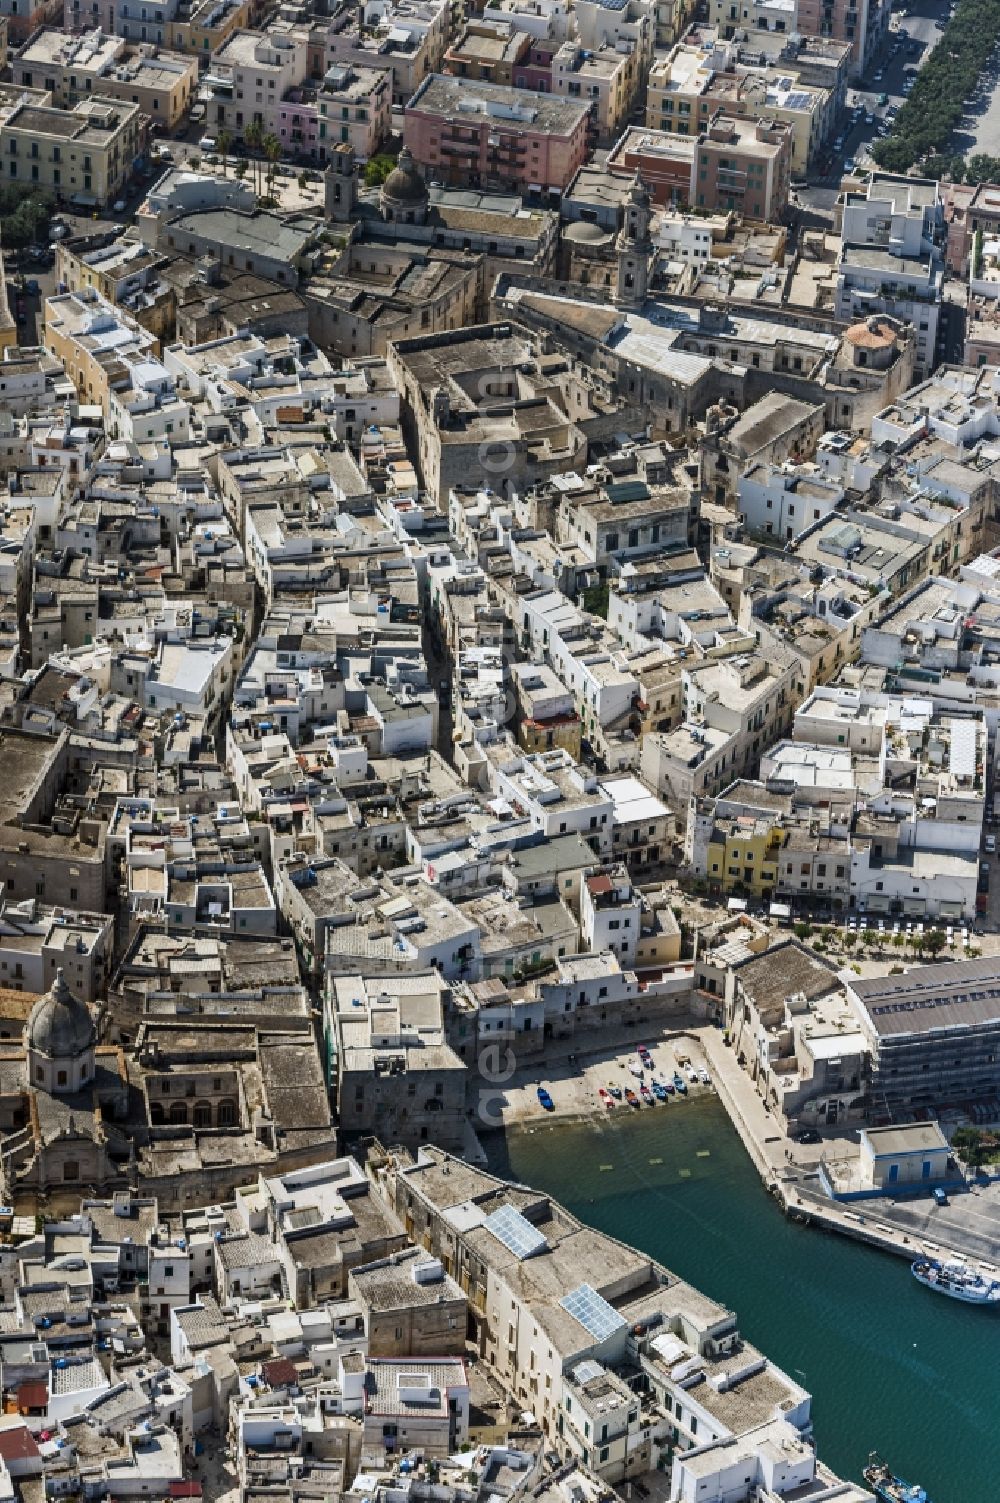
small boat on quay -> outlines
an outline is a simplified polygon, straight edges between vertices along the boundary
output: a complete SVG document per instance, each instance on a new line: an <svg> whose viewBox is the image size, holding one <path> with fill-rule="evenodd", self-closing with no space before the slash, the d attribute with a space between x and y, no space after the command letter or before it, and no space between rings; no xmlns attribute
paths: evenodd
<svg viewBox="0 0 1000 1503"><path fill-rule="evenodd" d="M658 1101L665 1102L669 1099L668 1093L664 1085L659 1081L654 1079L651 1083L651 1088L654 1095Z"/></svg>
<svg viewBox="0 0 1000 1503"><path fill-rule="evenodd" d="M644 1075L644 1072L642 1064L636 1061L631 1061L629 1064L629 1070L637 1078L642 1079Z"/></svg>
<svg viewBox="0 0 1000 1503"><path fill-rule="evenodd" d="M648 1085L644 1083L640 1087L640 1094L643 1101L646 1105L651 1106L655 1105L655 1099L653 1094Z"/></svg>
<svg viewBox="0 0 1000 1503"><path fill-rule="evenodd" d="M607 1109L612 1109L614 1106L614 1101L606 1088L600 1087L598 1093L601 1104Z"/></svg>
<svg viewBox="0 0 1000 1503"><path fill-rule="evenodd" d="M673 1083L677 1092L682 1095L686 1095L688 1090L688 1086L683 1076L675 1072L673 1079Z"/></svg>
<svg viewBox="0 0 1000 1503"><path fill-rule="evenodd" d="M610 1082L607 1087L608 1092L612 1098L616 1101L622 1100L623 1094L622 1090L619 1086L612 1082Z"/></svg>
<svg viewBox="0 0 1000 1503"><path fill-rule="evenodd" d="M915 1260L911 1265L911 1272L918 1282L935 1291L967 1303L985 1305L1000 1306L1000 1280L990 1278L981 1271L961 1261L942 1262L931 1258L923 1257Z"/></svg>
<svg viewBox="0 0 1000 1503"><path fill-rule="evenodd" d="M875 1497L882 1503L931 1503L926 1490L918 1485L909 1484L893 1473L888 1465L875 1452L871 1452L868 1463L864 1469L863 1478L866 1484L873 1489Z"/></svg>
<svg viewBox="0 0 1000 1503"><path fill-rule="evenodd" d="M625 1099L628 1105L632 1107L639 1108L641 1104L639 1098L631 1088L626 1088L625 1093Z"/></svg>

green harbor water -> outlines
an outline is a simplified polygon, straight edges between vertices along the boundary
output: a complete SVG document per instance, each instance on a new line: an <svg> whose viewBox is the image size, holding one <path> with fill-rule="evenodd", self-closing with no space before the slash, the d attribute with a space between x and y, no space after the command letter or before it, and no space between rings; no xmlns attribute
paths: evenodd
<svg viewBox="0 0 1000 1503"><path fill-rule="evenodd" d="M582 1220L633 1244L738 1313L743 1334L811 1392L818 1452L839 1474L859 1479L870 1449L878 1449L901 1476L926 1488L932 1503L1000 1503L1000 1314L963 1306L925 1290L911 1278L906 1262L786 1220L764 1189L716 1097L707 1097L614 1117L595 1125L542 1125L491 1145L492 1169L549 1192Z"/></svg>

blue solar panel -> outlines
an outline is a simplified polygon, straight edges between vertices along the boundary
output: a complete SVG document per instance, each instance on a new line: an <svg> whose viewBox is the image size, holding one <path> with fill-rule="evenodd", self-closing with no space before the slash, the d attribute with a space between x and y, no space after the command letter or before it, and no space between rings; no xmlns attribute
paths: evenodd
<svg viewBox="0 0 1000 1503"><path fill-rule="evenodd" d="M514 1207L506 1205L487 1217L484 1224L489 1231L520 1260L530 1257L546 1249L549 1245L544 1235L536 1228Z"/></svg>
<svg viewBox="0 0 1000 1503"><path fill-rule="evenodd" d="M596 1341L604 1341L628 1323L610 1304L589 1285L584 1283L561 1299L559 1304L581 1324Z"/></svg>

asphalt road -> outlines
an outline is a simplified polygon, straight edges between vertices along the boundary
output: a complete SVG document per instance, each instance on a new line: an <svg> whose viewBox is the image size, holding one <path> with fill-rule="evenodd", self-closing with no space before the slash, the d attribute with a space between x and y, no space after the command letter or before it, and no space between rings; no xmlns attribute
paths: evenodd
<svg viewBox="0 0 1000 1503"><path fill-rule="evenodd" d="M996 1263L1000 1258L1000 1185L993 1183L986 1186L978 1186L949 1195L949 1205L939 1207L929 1195L910 1200L879 1201L878 1219L901 1228L913 1237L915 1243L940 1241L963 1250L968 1255Z"/></svg>
<svg viewBox="0 0 1000 1503"><path fill-rule="evenodd" d="M848 91L849 111L860 105L865 112L855 120L849 112L850 126L843 131L842 145L836 150L830 149L826 157L811 174L810 186L798 189L798 205L804 211L830 217L838 195L840 182L849 162L864 166L868 161L867 148L890 128L887 116L900 109L906 97L903 88L906 79L916 73L929 56L942 34L935 21L947 15L947 0L917 0L906 10L897 7L893 15L894 30L890 31L883 52L870 64L866 75ZM881 95L889 96L886 105L878 104Z"/></svg>

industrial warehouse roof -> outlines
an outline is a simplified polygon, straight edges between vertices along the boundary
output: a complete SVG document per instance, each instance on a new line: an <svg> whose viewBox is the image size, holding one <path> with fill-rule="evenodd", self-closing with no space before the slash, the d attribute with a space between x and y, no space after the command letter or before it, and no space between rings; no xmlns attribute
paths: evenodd
<svg viewBox="0 0 1000 1503"><path fill-rule="evenodd" d="M1000 1024L1000 957L984 957L967 961L918 966L901 975L854 981L849 985L869 1032L880 1038L929 1033L933 1031Z"/></svg>

